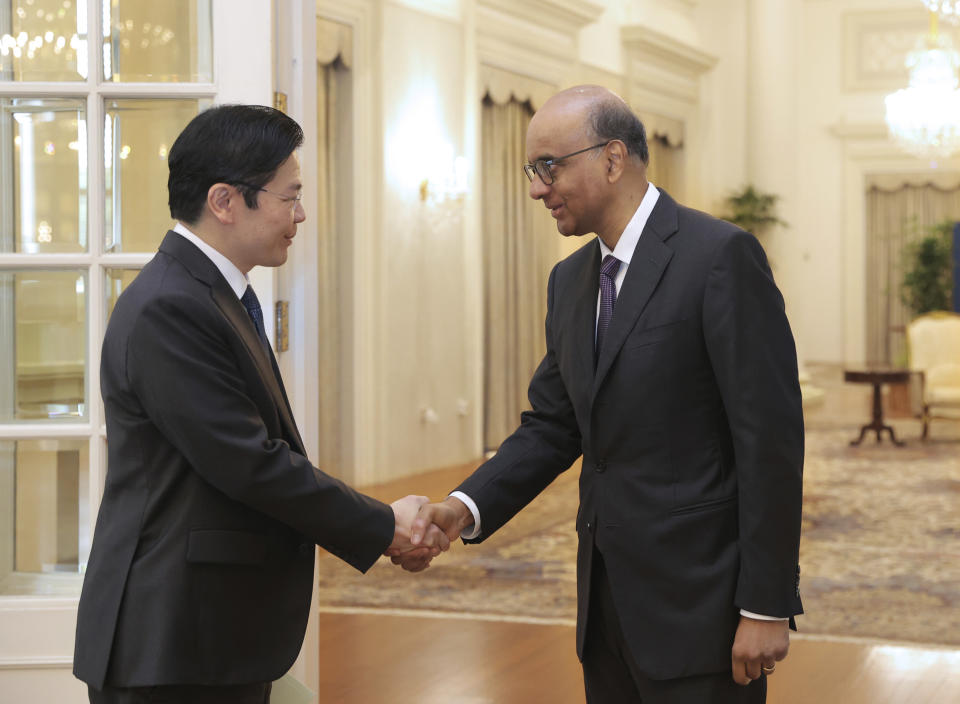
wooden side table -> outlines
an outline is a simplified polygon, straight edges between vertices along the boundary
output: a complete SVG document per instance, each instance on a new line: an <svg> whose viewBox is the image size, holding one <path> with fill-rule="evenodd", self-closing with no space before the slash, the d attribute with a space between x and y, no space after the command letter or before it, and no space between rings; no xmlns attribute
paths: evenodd
<svg viewBox="0 0 960 704"><path fill-rule="evenodd" d="M910 371L900 369L853 369L844 371L844 381L854 383L868 383L873 385L873 400L872 419L870 423L862 427L858 438L849 443L853 446L858 446L863 440L868 431L875 431L878 444L882 439L882 431L888 431L892 444L902 447L905 443L896 439L893 428L883 423L883 411L881 391L883 384L890 384L907 383L910 378Z"/></svg>

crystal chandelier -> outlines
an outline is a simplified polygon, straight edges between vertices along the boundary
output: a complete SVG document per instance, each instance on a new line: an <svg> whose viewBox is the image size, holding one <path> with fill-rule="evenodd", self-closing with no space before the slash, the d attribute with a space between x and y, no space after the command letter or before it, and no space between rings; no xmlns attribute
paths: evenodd
<svg viewBox="0 0 960 704"><path fill-rule="evenodd" d="M960 23L960 0L923 0L923 4L932 12L936 13L945 20L954 24Z"/></svg>
<svg viewBox="0 0 960 704"><path fill-rule="evenodd" d="M908 87L886 96L886 119L891 137L904 150L922 158L945 157L960 149L960 93L957 73L960 66L960 54L954 50L948 38L937 34L937 15L931 12L931 32L921 47L909 53L905 62L910 75ZM940 5L952 5L952 2L941 2Z"/></svg>

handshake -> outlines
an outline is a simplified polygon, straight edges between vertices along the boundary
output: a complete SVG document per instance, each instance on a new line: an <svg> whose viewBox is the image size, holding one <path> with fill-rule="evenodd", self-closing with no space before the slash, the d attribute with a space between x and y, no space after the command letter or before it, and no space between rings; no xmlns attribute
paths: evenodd
<svg viewBox="0 0 960 704"><path fill-rule="evenodd" d="M391 503L395 518L395 530L394 539L384 554L390 557L393 563L410 572L418 572L427 568L434 557L447 550L451 540L455 540L461 532L474 523L473 515L463 502L453 496L440 503L431 503L426 496L410 495Z"/></svg>

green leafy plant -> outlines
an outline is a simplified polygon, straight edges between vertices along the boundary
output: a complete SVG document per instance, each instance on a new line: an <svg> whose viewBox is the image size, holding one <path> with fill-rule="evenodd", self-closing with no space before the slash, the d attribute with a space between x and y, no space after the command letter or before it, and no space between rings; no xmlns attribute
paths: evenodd
<svg viewBox="0 0 960 704"><path fill-rule="evenodd" d="M901 293L901 301L916 315L921 315L928 312L942 310L950 310L953 285L951 268L952 248L951 238L954 222L948 219L923 229L924 236L905 245L903 261L904 272Z"/></svg>
<svg viewBox="0 0 960 704"><path fill-rule="evenodd" d="M756 189L751 183L739 190L730 194L724 201L728 209L728 214L724 215L724 219L759 237L774 225L787 225L787 223L779 218L776 212L776 206L779 196L762 192Z"/></svg>

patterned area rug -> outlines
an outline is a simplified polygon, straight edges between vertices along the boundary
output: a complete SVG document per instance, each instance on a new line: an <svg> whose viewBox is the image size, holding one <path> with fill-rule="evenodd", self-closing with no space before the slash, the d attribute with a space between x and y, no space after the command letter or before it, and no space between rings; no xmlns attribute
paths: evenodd
<svg viewBox="0 0 960 704"><path fill-rule="evenodd" d="M806 614L797 619L801 633L960 645L960 439L951 437L923 444L914 439L901 449L867 440L861 448L849 447L854 428L807 431L801 589ZM320 608L364 608L466 613L481 617L572 624L575 617L575 572L576 538L573 525L576 512L578 467L573 467L488 542L478 546L455 545L425 572L410 576L383 558L364 576L332 557L320 560Z"/></svg>

